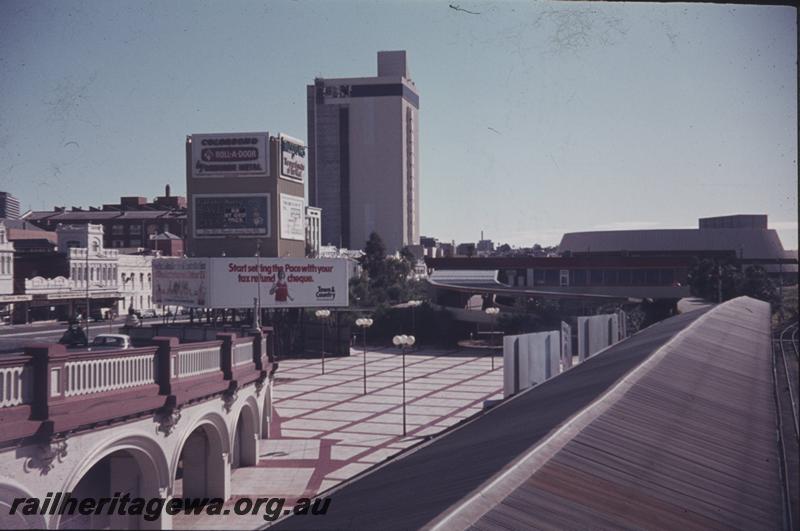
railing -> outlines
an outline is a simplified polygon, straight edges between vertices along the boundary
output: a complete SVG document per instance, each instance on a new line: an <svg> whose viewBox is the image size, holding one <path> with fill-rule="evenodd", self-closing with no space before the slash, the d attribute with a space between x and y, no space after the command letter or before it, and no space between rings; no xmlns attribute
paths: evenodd
<svg viewBox="0 0 800 531"><path fill-rule="evenodd" d="M232 366L238 366L254 360L253 355L254 343L252 339L251 340L242 342L234 345L232 355Z"/></svg>
<svg viewBox="0 0 800 531"><path fill-rule="evenodd" d="M178 355L178 361L177 366L173 372L175 376L181 377L198 375L220 370L221 356L221 350L219 346L181 351Z"/></svg>
<svg viewBox="0 0 800 531"><path fill-rule="evenodd" d="M30 402L30 397L27 391L29 387L27 384L30 378L30 370L23 364L20 365L7 367L0 367L0 408L12 407Z"/></svg>
<svg viewBox="0 0 800 531"><path fill-rule="evenodd" d="M0 356L0 445L32 436L47 437L55 433L63 433L116 419L126 419L156 411L163 412L182 405L222 394L264 379L271 366L261 355L272 332L265 330L265 336L238 337L230 333L219 333L217 339L200 343L181 343L177 338L160 336L153 339L153 345L125 350L68 351L63 345L51 343L34 343L26 346L24 355Z"/></svg>
<svg viewBox="0 0 800 531"><path fill-rule="evenodd" d="M103 358L68 362L64 365L66 372L66 383L64 396L75 396L129 388L155 382L155 353L136 356Z"/></svg>

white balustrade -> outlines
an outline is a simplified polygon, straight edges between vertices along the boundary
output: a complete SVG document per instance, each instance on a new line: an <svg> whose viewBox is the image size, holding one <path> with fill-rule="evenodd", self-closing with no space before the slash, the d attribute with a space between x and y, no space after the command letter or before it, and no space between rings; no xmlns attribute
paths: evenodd
<svg viewBox="0 0 800 531"><path fill-rule="evenodd" d="M178 377L191 376L208 373L215 371L219 371L221 366L220 361L221 351L219 346L182 351L178 355Z"/></svg>
<svg viewBox="0 0 800 531"><path fill-rule="evenodd" d="M155 383L155 353L142 355L122 357L116 354L112 357L79 361L67 362L65 366L67 377L65 396L73 396L103 392L134 387L151 383Z"/></svg>
<svg viewBox="0 0 800 531"><path fill-rule="evenodd" d="M241 365L251 361L253 361L253 341L244 343L234 344L232 351L232 362L233 366Z"/></svg>
<svg viewBox="0 0 800 531"><path fill-rule="evenodd" d="M0 368L0 408L11 407L30 402L30 394L28 389L29 385L30 372L24 365Z"/></svg>

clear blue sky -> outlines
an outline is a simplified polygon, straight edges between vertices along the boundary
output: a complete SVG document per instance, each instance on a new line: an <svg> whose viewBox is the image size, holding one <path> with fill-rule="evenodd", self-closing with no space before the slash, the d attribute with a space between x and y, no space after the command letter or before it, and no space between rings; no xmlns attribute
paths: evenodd
<svg viewBox="0 0 800 531"><path fill-rule="evenodd" d="M555 244L564 231L607 228L694 227L698 217L736 213L767 213L787 248L797 248L797 127L796 16L793 8L680 4L425 1L421 2L309 1L244 2L154 1L4 1L0 2L0 189L17 195L24 209L98 205L117 201L121 195L159 196L168 182L176 195L185 193L183 137L189 133L266 130L306 138L305 86L317 76L334 77L375 75L377 50L407 49L411 74L420 92L421 221L423 234L459 241L476 241L482 228L487 238L516 245Z"/></svg>

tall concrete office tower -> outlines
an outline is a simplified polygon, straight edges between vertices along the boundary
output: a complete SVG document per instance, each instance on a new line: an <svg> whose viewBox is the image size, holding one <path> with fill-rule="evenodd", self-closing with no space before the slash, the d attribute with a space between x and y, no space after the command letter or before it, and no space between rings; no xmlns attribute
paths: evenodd
<svg viewBox="0 0 800 531"><path fill-rule="evenodd" d="M11 194L7 192L0 192L0 218L15 219L19 219L20 215L20 205L18 200Z"/></svg>
<svg viewBox="0 0 800 531"><path fill-rule="evenodd" d="M382 238L389 253L419 241L419 203L418 118L419 98L415 85L409 77L405 51L378 52L378 76L374 77L324 79L319 77L307 89L309 160L309 203L322 209L322 243L355 249L363 247L371 232L377 232Z"/></svg>

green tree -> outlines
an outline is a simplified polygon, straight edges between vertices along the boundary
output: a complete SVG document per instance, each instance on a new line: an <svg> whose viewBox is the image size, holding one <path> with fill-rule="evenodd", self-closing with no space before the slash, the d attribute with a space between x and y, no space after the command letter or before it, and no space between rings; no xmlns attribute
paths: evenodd
<svg viewBox="0 0 800 531"><path fill-rule="evenodd" d="M721 302L740 296L745 295L775 304L779 301L777 291L774 284L764 269L759 266L748 266L744 272L731 263L705 259L696 262L690 270L687 279L693 295L715 302L721 297Z"/></svg>
<svg viewBox="0 0 800 531"><path fill-rule="evenodd" d="M746 268L738 286L738 294L744 295L769 302L775 307L781 303L777 288L763 267L754 265Z"/></svg>
<svg viewBox="0 0 800 531"><path fill-rule="evenodd" d="M360 262L364 270L370 278L379 276L383 271L386 259L386 250L385 245L378 233L372 232L369 237L365 245L364 252L365 254L360 258Z"/></svg>

